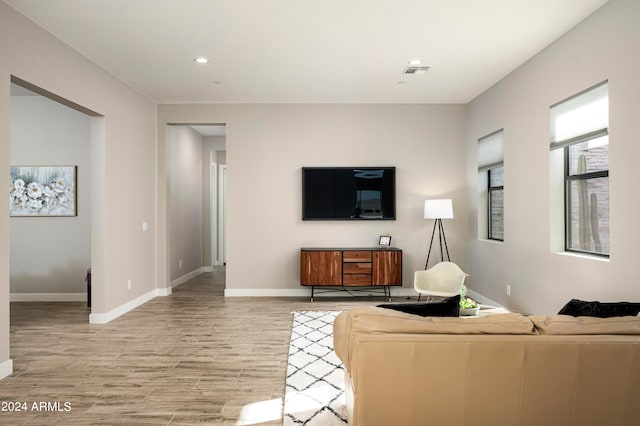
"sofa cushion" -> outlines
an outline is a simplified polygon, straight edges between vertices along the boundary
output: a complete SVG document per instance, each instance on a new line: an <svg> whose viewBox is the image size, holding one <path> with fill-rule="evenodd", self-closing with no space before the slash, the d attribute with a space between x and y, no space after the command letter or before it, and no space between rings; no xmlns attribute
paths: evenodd
<svg viewBox="0 0 640 426"><path fill-rule="evenodd" d="M640 317L634 316L623 316L606 318L590 317L586 316L576 317L565 315L553 315L549 316L531 316L530 318L541 334L546 335L640 335Z"/></svg>
<svg viewBox="0 0 640 426"><path fill-rule="evenodd" d="M353 308L339 314L334 322L334 348L336 353L348 372L350 368L350 349L357 336L388 334L417 335L426 334L449 335L463 335L467 334L484 335L535 335L539 334L533 323L529 318L519 314L510 313L489 315L482 317L423 317L393 310L370 306L362 306Z"/></svg>
<svg viewBox="0 0 640 426"><path fill-rule="evenodd" d="M390 309L410 314L422 316L447 317L459 317L460 295L455 296L449 297L439 302L413 303L389 304L382 304L377 306L381 308Z"/></svg>
<svg viewBox="0 0 640 426"><path fill-rule="evenodd" d="M640 303L622 302L613 302L613 303L594 301L585 301L577 299L571 299L558 313L559 315L584 316L596 317L603 318L623 316L634 316L639 314L640 310Z"/></svg>
<svg viewBox="0 0 640 426"><path fill-rule="evenodd" d="M418 334L538 334L530 319L520 314L509 313L489 315L477 318L453 317L422 317L392 310L375 307L358 307L350 309L348 317L350 333L360 332Z"/></svg>

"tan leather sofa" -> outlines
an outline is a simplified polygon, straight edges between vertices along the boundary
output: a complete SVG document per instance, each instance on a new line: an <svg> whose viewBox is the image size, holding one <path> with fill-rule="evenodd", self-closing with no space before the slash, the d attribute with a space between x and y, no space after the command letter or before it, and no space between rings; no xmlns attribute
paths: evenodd
<svg viewBox="0 0 640 426"><path fill-rule="evenodd" d="M582 426L640 425L640 317L597 318L561 316L524 316L516 314L499 314L476 318L452 318L422 317L375 307L359 307L339 314L334 324L334 347L345 368L346 399L350 424L370 426L431 425L481 425Z"/></svg>

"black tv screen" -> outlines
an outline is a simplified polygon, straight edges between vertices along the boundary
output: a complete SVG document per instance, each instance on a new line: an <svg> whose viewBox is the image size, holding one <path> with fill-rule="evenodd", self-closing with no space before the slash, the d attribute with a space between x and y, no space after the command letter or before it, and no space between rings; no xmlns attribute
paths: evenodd
<svg viewBox="0 0 640 426"><path fill-rule="evenodd" d="M302 220L392 220L396 219L395 206L395 167L302 167Z"/></svg>

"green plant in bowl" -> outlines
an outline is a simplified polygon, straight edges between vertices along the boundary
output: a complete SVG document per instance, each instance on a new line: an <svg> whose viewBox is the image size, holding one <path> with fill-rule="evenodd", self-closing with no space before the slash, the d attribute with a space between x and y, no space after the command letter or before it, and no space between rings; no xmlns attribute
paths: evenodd
<svg viewBox="0 0 640 426"><path fill-rule="evenodd" d="M465 285L463 285L460 294L461 296L459 306L460 304L460 315L477 315L479 310L479 306L477 302L470 298L466 297L467 289Z"/></svg>
<svg viewBox="0 0 640 426"><path fill-rule="evenodd" d="M478 307L478 305L476 301L470 298L465 298L460 300L460 308L463 309L472 309Z"/></svg>

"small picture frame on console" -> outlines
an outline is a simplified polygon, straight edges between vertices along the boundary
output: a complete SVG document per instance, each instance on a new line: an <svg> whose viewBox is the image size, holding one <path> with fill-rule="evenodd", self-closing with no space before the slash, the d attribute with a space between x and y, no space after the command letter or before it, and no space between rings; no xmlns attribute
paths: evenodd
<svg viewBox="0 0 640 426"><path fill-rule="evenodd" d="M385 235L381 235L379 238L379 244L380 248L390 248L391 236Z"/></svg>

